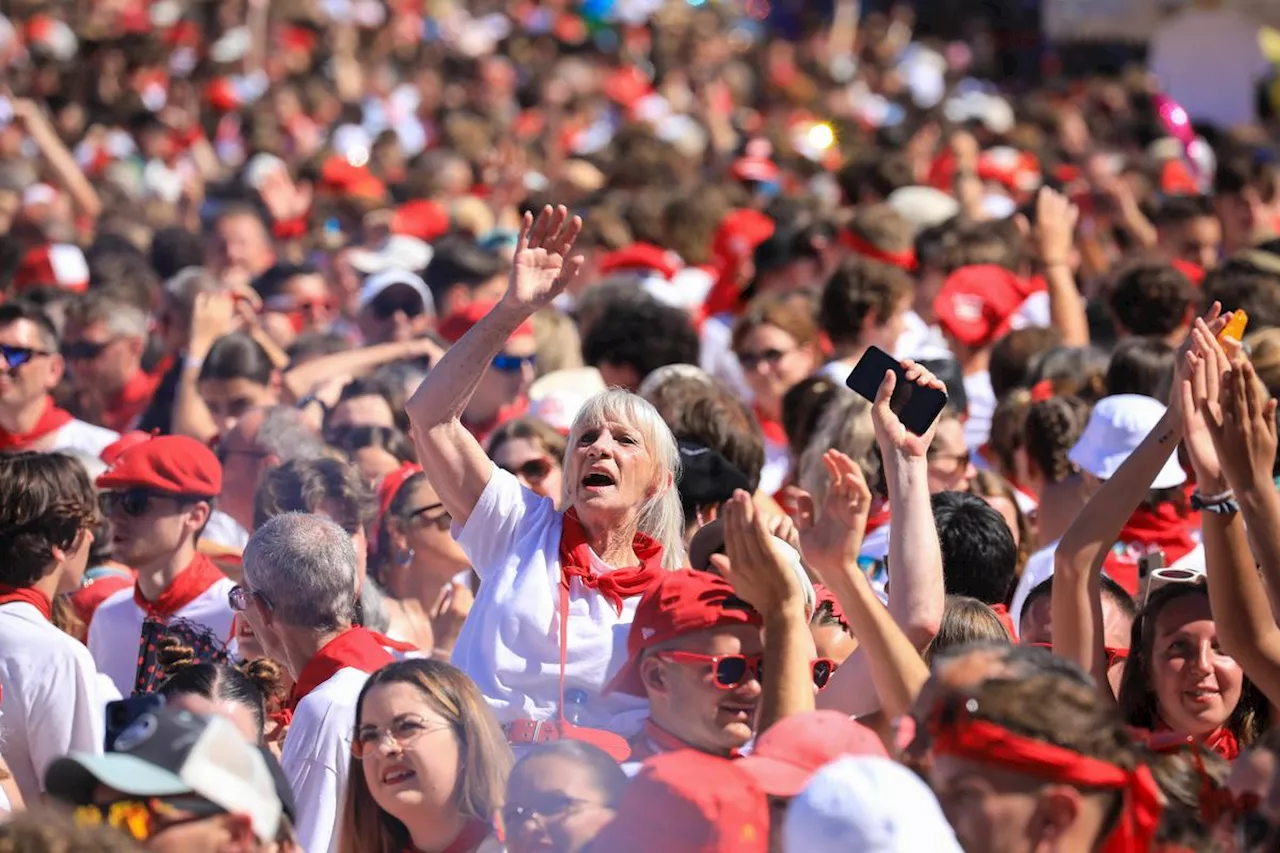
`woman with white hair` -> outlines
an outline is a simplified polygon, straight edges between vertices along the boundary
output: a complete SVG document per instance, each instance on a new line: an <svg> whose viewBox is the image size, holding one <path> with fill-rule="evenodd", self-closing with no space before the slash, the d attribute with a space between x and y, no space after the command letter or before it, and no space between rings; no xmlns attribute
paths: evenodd
<svg viewBox="0 0 1280 853"><path fill-rule="evenodd" d="M562 513L551 500L522 487L515 476L495 466L460 420L485 368L499 355L508 336L535 311L549 304L578 275L583 257L568 257L582 224L564 209L546 207L536 218L524 216L507 292L500 302L448 351L407 404L418 457L453 522L455 534L483 583L453 652L453 662L477 682L513 746L531 745L565 736L591 740L618 753L619 739L638 733L647 712L644 700L619 693L601 695L602 688L626 659L626 637L639 597L667 570L684 565L681 509L675 484L679 459L676 443L655 409L639 396L620 390L604 391L589 400L572 424L564 456Z"/></svg>

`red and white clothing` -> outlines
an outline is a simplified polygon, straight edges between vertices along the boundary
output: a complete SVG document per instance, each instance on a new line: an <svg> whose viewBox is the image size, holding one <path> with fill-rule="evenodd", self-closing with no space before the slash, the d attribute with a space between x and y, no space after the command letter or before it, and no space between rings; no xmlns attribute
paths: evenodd
<svg viewBox="0 0 1280 853"><path fill-rule="evenodd" d="M776 495L787 483L792 471L792 462L789 442L785 431L781 423L768 417L757 405L753 412L762 429L764 440L765 461L760 473L759 490L768 495Z"/></svg>
<svg viewBox="0 0 1280 853"><path fill-rule="evenodd" d="M290 720L281 755L281 765L298 805L297 834L301 848L311 853L322 853L337 849L337 828L351 762L351 745L359 695L369 675L393 661L392 657L379 643L376 636L362 628L351 628L323 647L299 673L290 702Z"/></svg>
<svg viewBox="0 0 1280 853"><path fill-rule="evenodd" d="M95 754L103 752L105 704L116 696L102 694L94 661L85 647L49 623L50 599L28 588L0 593L0 707L0 736L4 757L26 802L35 804L43 789L43 779L49 763L73 751Z"/></svg>
<svg viewBox="0 0 1280 853"><path fill-rule="evenodd" d="M515 477L495 466L485 489L464 525L453 532L483 582L453 651L452 661L475 681L501 724L523 719L550 721L558 718L561 655L559 610L562 567L560 552L564 516L555 510L553 502L521 487ZM640 597L623 597L620 612L605 595L588 587L577 577L570 581L568 637L564 666L566 690L586 693L586 702L579 707L578 724L630 737L639 731L648 712L647 700L619 692L601 695L602 688L627 660L627 634ZM592 553L589 567L600 576L615 571Z"/></svg>
<svg viewBox="0 0 1280 853"><path fill-rule="evenodd" d="M96 457L108 446L119 439L118 433L74 418L71 414L57 407L49 396L40 418L31 431L20 434L0 430L0 452L10 453L26 450L45 452L80 452Z"/></svg>
<svg viewBox="0 0 1280 853"><path fill-rule="evenodd" d="M225 643L233 639L232 622L234 614L228 603L228 593L234 585L204 554L197 554L189 564L170 584L156 602L147 602L135 586L112 595L99 605L88 631L88 648L99 671L110 678L122 695L132 695L138 673L140 654L139 646L144 622L148 617L164 620L182 620L204 628Z"/></svg>

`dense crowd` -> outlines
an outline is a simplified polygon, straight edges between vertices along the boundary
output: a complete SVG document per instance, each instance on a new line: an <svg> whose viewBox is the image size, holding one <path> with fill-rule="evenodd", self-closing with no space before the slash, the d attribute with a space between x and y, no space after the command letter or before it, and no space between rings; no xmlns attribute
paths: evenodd
<svg viewBox="0 0 1280 853"><path fill-rule="evenodd" d="M1218 0L1170 12L1151 39L1149 65L1078 79L1008 77L1027 52L1007 22L974 20L955 33L922 6L684 0L229 0L13 0L0 17L0 846L0 853L152 850L161 853L668 853L1280 851L1280 454L1280 125L1278 36Z"/></svg>

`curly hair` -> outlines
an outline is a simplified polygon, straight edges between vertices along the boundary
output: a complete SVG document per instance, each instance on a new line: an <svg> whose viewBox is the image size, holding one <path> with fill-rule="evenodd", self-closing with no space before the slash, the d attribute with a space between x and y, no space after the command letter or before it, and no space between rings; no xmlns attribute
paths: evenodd
<svg viewBox="0 0 1280 853"><path fill-rule="evenodd" d="M1024 425L1024 443L1029 461L1037 467L1041 475L1051 484L1061 483L1077 472L1067 456L1085 429L1092 407L1081 398L1069 396L1056 396L1048 399L1032 403L1026 414Z"/></svg>
<svg viewBox="0 0 1280 853"><path fill-rule="evenodd" d="M95 493L83 465L71 456L59 453L23 452L11 455L0 455L0 583L11 586L29 586L42 579L54 561L52 549L70 550L81 533L99 524L99 514Z"/></svg>
<svg viewBox="0 0 1280 853"><path fill-rule="evenodd" d="M632 300L608 305L583 336L583 358L588 365L595 367L605 363L633 369L639 382L658 367L670 364L697 364L699 359L700 342L686 312L660 303L653 299Z"/></svg>
<svg viewBox="0 0 1280 853"><path fill-rule="evenodd" d="M1136 335L1165 337L1187 324L1193 313L1197 299L1195 287L1184 274L1169 264L1144 262L1133 265L1119 274L1109 294L1109 305L1116 320L1128 333Z"/></svg>

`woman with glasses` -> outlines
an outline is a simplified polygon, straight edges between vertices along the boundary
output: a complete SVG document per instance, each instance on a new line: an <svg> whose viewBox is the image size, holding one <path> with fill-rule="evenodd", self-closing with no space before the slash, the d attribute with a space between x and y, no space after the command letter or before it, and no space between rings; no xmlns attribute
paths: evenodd
<svg viewBox="0 0 1280 853"><path fill-rule="evenodd" d="M761 473L760 488L766 494L776 494L791 476L791 454L786 432L782 424L782 401L788 390L811 374L822 363L818 330L812 307L802 296L787 296L766 296L753 302L734 324L732 339L733 349L754 396L754 413L764 432L765 444L765 464Z"/></svg>
<svg viewBox="0 0 1280 853"><path fill-rule="evenodd" d="M508 853L581 853L616 814L616 808L628 781L626 774L608 754L597 748L579 741L561 741L536 747L524 756L510 772L502 818Z"/></svg>
<svg viewBox="0 0 1280 853"><path fill-rule="evenodd" d="M413 660L387 665L368 678L357 701L352 747L353 756L341 819L338 853L410 853L447 850L451 853L496 853L503 848L495 836L495 819L501 810L512 757L501 730L475 684L458 669L437 661Z"/></svg>
<svg viewBox="0 0 1280 853"><path fill-rule="evenodd" d="M562 501L563 472L560 463L565 451L565 437L542 421L531 417L521 417L503 424L488 439L488 454L497 466L514 475L522 486L541 496L550 498L558 504Z"/></svg>

